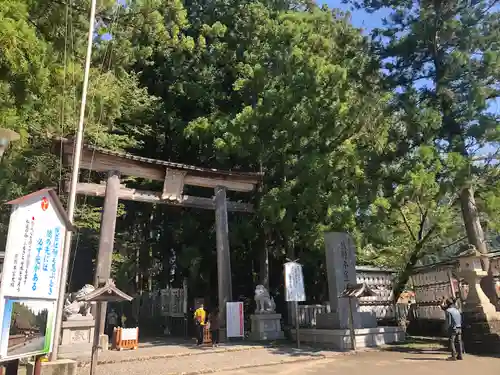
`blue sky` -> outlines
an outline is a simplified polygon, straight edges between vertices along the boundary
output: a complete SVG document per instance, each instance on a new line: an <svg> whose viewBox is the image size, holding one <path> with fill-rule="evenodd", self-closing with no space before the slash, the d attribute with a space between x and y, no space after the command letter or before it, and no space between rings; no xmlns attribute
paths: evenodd
<svg viewBox="0 0 500 375"><path fill-rule="evenodd" d="M368 31L374 28L382 26L382 19L389 14L387 11L380 11L373 14L370 14L361 10L351 11L350 6L345 4L342 4L341 0L329 0L323 1L319 0L318 3L327 5L331 8L337 8L342 10L351 12L351 17L353 25L364 29Z"/></svg>
<svg viewBox="0 0 500 375"><path fill-rule="evenodd" d="M354 26L359 27L364 29L366 33L377 27L381 27L383 18L389 16L389 11L381 11L371 14L361 10L353 10L349 5L343 4L341 0L318 0L318 4L325 4L332 8L337 8L343 11L349 11L351 14L351 20ZM500 113L500 99L490 102L490 110L494 113ZM495 152L498 146L488 145L479 152L487 154Z"/></svg>

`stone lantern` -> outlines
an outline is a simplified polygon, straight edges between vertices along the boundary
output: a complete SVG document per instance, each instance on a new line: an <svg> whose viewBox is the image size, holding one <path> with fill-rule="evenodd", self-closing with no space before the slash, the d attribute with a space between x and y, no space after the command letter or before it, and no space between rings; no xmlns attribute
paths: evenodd
<svg viewBox="0 0 500 375"><path fill-rule="evenodd" d="M490 259L490 269L494 279L495 289L497 298L500 299L500 257L496 258Z"/></svg>
<svg viewBox="0 0 500 375"><path fill-rule="evenodd" d="M486 257L478 251L474 246L470 246L470 247L458 255L459 268L458 269L458 274L469 286L469 290L463 305L463 312L469 312L484 313L485 316L496 315L496 310L494 306L481 288L480 283L483 278L488 275L488 271L483 269L483 264L482 260Z"/></svg>
<svg viewBox="0 0 500 375"><path fill-rule="evenodd" d="M469 352L486 353L497 353L500 349L500 314L482 289L480 283L483 278L488 275L488 271L483 268L483 261L487 257L483 254L479 253L474 246L470 246L458 256L458 274L470 288L462 306L463 321L463 338L465 346ZM498 263L494 265L490 262L490 270L495 273L495 267Z"/></svg>
<svg viewBox="0 0 500 375"><path fill-rule="evenodd" d="M11 130L7 129L0 128L0 161L2 158L4 153L7 149L10 143L10 142L18 140L21 137L17 133Z"/></svg>

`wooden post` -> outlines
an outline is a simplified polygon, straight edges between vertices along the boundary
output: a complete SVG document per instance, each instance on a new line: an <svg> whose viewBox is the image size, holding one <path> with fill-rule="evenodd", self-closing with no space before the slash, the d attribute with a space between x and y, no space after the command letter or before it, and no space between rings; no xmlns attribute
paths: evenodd
<svg viewBox="0 0 500 375"><path fill-rule="evenodd" d="M104 204L101 220L98 257L94 284L96 288L105 283L110 278L114 243L116 220L117 211L120 186L120 173L113 170L108 172ZM99 328L100 326L99 335L104 334L105 321L106 315L106 308L107 304L104 302L99 311L99 316L96 309L96 323L100 319Z"/></svg>
<svg viewBox="0 0 500 375"><path fill-rule="evenodd" d="M230 302L232 299L232 289L231 270L230 257L229 240L228 221L227 208L226 189L218 185L215 189L216 238L217 256L218 284L218 289L219 309L221 320L221 330L225 330L226 324L226 302ZM225 332L221 332L223 338Z"/></svg>
<svg viewBox="0 0 500 375"><path fill-rule="evenodd" d="M35 362L34 366L33 375L41 375L41 369L42 365L41 358L43 357L39 356L36 356L35 358Z"/></svg>
<svg viewBox="0 0 500 375"><path fill-rule="evenodd" d="M356 339L355 334L354 321L352 305L352 297L348 297L349 309L349 327L352 350L356 352Z"/></svg>
<svg viewBox="0 0 500 375"><path fill-rule="evenodd" d="M17 360L8 361L4 366L5 366L5 375L17 375L18 373L19 363L19 359L15 359Z"/></svg>
<svg viewBox="0 0 500 375"><path fill-rule="evenodd" d="M90 371L90 375L94 375L98 361L98 354L100 342L100 338L101 324L102 320L96 318L96 325L94 331L94 335L92 344L91 361ZM101 302L96 302L96 316L101 316L102 308L105 303Z"/></svg>
<svg viewBox="0 0 500 375"><path fill-rule="evenodd" d="M457 294L455 288L453 280L453 275L451 270L448 270L448 278L450 286L451 293L453 298L455 299Z"/></svg>
<svg viewBox="0 0 500 375"><path fill-rule="evenodd" d="M298 301L294 301L296 302L293 302L295 309L295 318L296 338L296 344L298 349L300 349L300 325L299 308Z"/></svg>

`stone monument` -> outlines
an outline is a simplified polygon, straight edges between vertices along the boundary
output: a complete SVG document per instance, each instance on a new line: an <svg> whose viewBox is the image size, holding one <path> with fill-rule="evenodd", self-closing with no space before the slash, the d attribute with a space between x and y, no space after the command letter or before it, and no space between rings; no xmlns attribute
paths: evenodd
<svg viewBox="0 0 500 375"><path fill-rule="evenodd" d="M341 297L348 286L357 284L355 246L354 242L348 233L329 232L325 234L325 247L329 295L331 312L316 315L316 329L300 329L300 339L304 342L318 343L331 346L338 351L352 348L351 333L349 329L349 319L350 314L349 303L351 303L353 324L355 331L355 342L357 347L376 346L404 340L405 332L399 327L378 327L376 317L373 312L360 312L358 298L345 298ZM295 329L291 333L295 336Z"/></svg>
<svg viewBox="0 0 500 375"><path fill-rule="evenodd" d="M275 305L274 300L270 295L267 289L262 285L257 285L255 291L254 299L256 303L256 308L255 312L251 317L251 328L250 339L259 341L283 339L284 338L284 334L281 328L281 314L277 314L275 311L276 306Z"/></svg>
<svg viewBox="0 0 500 375"><path fill-rule="evenodd" d="M317 317L317 328L334 329L349 329L349 298L338 298L346 288L348 284L352 285L356 284L356 269L355 246L350 236L346 233L339 233L331 232L325 234L326 260L329 295L331 313L322 314ZM351 299L353 315L353 320L354 328L361 328L361 317L357 300ZM374 326L372 320L370 325Z"/></svg>
<svg viewBox="0 0 500 375"><path fill-rule="evenodd" d="M62 330L61 341L59 351L62 355L66 354L84 352L90 352L92 348L92 343L95 323L93 317L90 312L91 304L86 302L77 301L82 297L89 294L95 290L94 286L87 284L76 292L67 294L64 307L63 314Z"/></svg>

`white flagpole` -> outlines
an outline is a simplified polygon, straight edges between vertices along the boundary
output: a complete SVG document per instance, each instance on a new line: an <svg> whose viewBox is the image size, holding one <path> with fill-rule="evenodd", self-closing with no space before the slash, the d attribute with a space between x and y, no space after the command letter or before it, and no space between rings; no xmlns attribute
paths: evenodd
<svg viewBox="0 0 500 375"><path fill-rule="evenodd" d="M94 32L94 27L96 7L96 0L91 0L87 51L85 65L81 102L80 113L73 158L71 182L67 212L70 221L73 222L76 198L76 190L79 176L82 146L83 144L84 124L86 103L90 68L92 53L92 48ZM70 257L72 233L67 231L65 237L63 251L63 259L62 264L58 299L57 303L54 339L51 360L57 360L59 346L61 335L62 321L68 271Z"/></svg>

